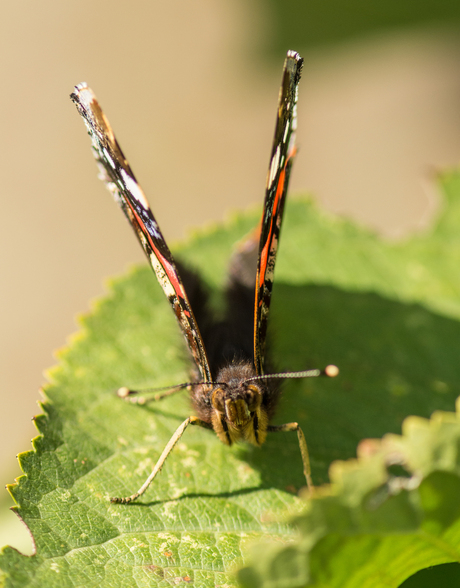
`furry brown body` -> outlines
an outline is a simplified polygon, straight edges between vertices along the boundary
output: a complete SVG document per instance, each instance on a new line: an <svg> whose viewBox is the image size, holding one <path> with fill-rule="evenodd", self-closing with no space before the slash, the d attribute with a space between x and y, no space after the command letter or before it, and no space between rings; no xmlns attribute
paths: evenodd
<svg viewBox="0 0 460 588"><path fill-rule="evenodd" d="M280 383L273 380L249 381L257 375L254 364L253 351L254 286L250 287L240 281L241 274L231 270L235 267L249 266L246 273L254 277L257 259L238 251L231 261L230 281L225 293L226 312L223 321L215 321L208 303L209 296L199 276L180 263L176 263L189 297L208 355L212 378L216 385L205 384L191 387L191 401L197 416L203 421L211 425L221 441L229 445L239 441L246 441L258 446L262 445L266 438L268 424L275 411L280 392ZM271 364L265 357L266 365Z"/></svg>

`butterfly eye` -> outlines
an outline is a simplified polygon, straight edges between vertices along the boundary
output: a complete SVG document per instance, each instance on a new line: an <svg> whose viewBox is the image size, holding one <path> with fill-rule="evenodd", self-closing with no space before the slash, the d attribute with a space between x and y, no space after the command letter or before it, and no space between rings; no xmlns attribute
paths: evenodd
<svg viewBox="0 0 460 588"><path fill-rule="evenodd" d="M253 385L249 385L247 388L246 397L246 402L248 406L249 411L254 412L258 409L261 404L262 398L261 390L257 386Z"/></svg>
<svg viewBox="0 0 460 588"><path fill-rule="evenodd" d="M217 388L213 391L211 400L212 404L213 407L220 412L224 413L225 411L225 391L221 388Z"/></svg>

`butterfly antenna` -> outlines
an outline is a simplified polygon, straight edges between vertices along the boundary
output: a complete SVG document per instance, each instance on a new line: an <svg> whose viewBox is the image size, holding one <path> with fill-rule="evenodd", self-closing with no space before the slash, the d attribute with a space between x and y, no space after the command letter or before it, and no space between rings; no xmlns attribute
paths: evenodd
<svg viewBox="0 0 460 588"><path fill-rule="evenodd" d="M169 396L191 385L191 383L183 383L174 386L170 386L137 390L130 389L126 387L122 387L117 390L117 396L133 404L143 404L160 400L165 397ZM143 395L148 394L154 394L154 396L147 398L144 396L138 396L141 394Z"/></svg>
<svg viewBox="0 0 460 588"><path fill-rule="evenodd" d="M267 374L255 376L246 380L246 382L265 380L272 379L296 379L325 376L330 378L335 377L339 374L339 368L334 365L328 365L323 370L317 369L313 369L301 371L293 372L286 372L271 374Z"/></svg>
<svg viewBox="0 0 460 588"><path fill-rule="evenodd" d="M126 387L122 387L117 390L117 396L131 403L144 405L150 402L155 402L182 390L186 388L197 386L208 385L213 386L218 385L222 385L222 383L216 382L188 382L175 385L155 388L151 388L140 390L134 390ZM148 398L144 396L139 396L140 394L144 395L149 394L147 395L153 394L154 395Z"/></svg>

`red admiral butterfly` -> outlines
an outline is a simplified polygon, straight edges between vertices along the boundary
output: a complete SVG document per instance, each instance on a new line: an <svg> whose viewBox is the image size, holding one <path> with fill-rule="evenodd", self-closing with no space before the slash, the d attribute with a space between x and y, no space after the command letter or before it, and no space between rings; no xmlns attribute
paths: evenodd
<svg viewBox="0 0 460 588"><path fill-rule="evenodd" d="M285 61L279 99L278 113L268 175L265 200L260 230L255 290L249 286L241 268L248 264L254 239L249 239L234 260L226 293L227 311L224 320L214 321L206 307L206 291L198 276L175 261L162 235L145 196L136 179L93 92L83 83L76 86L71 98L82 116L92 139L93 151L103 179L130 222L169 301L194 359L197 370L193 381L175 386L151 399L158 400L184 388L190 388L192 403L198 416L189 416L176 430L157 462L151 474L139 490L129 497L111 498L112 502L129 503L143 494L162 467L169 454L189 425L195 425L214 430L221 441L229 445L242 439L258 446L263 444L268 432L297 431L307 486L312 489L308 451L303 432L297 422L270 426L280 391L274 381L282 379L324 376L335 377L339 370L334 366L297 372L267 373L265 353L267 324L280 231L290 172L295 154L296 109L299 84L303 60L296 52L289 51ZM136 403L146 403L146 398L135 397L136 391L120 388L118 395Z"/></svg>

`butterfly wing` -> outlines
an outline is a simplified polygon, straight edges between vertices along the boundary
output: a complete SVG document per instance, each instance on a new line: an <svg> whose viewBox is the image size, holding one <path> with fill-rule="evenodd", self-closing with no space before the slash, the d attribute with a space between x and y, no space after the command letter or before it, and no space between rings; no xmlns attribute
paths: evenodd
<svg viewBox="0 0 460 588"><path fill-rule="evenodd" d="M202 381L211 382L211 375L204 345L187 296L172 255L163 237L145 196L134 175L116 139L112 129L94 94L85 83L76 86L71 98L83 118L91 137L93 150L100 172L100 176L124 212L136 234L169 301L195 361L200 372Z"/></svg>
<svg viewBox="0 0 460 588"><path fill-rule="evenodd" d="M291 167L296 150L295 143L295 134L297 123L297 105L298 89L303 61L299 54L293 51L289 51L285 60L279 98L278 112L267 180L266 193L262 218L255 295L254 338L254 361L257 374L263 374L268 314L270 305L274 274L274 270L284 207Z"/></svg>

